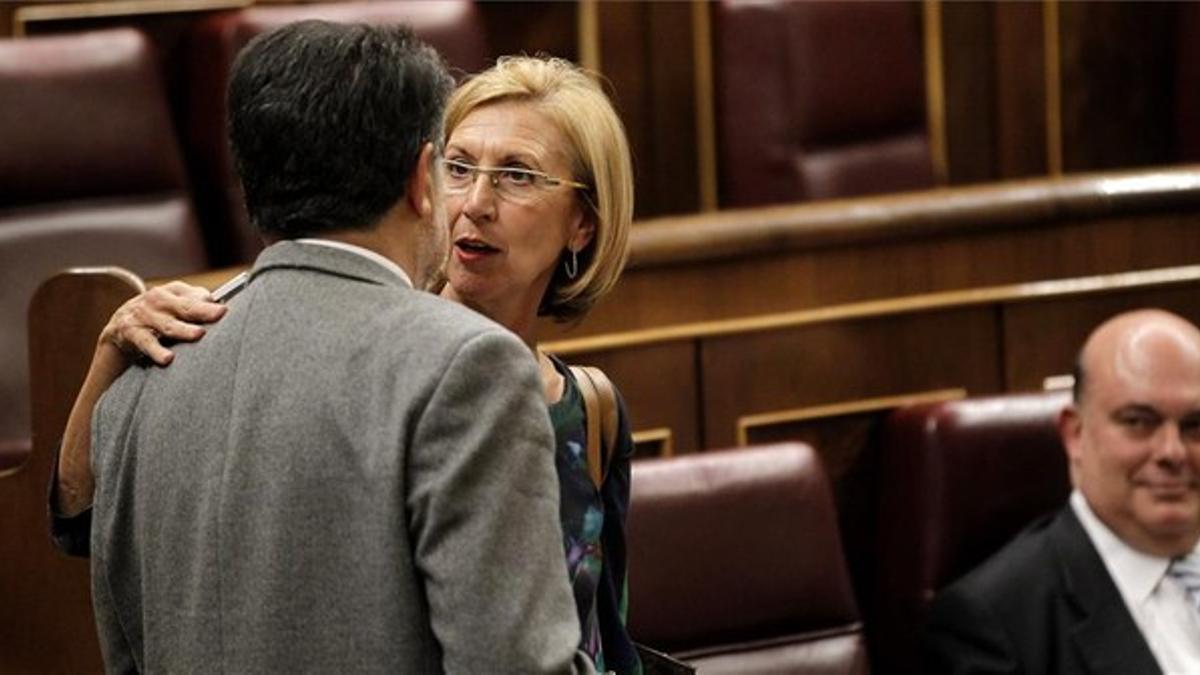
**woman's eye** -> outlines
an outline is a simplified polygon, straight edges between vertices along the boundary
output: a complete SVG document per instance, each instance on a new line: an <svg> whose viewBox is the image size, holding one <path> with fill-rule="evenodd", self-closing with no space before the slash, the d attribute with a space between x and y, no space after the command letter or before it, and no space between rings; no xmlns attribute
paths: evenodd
<svg viewBox="0 0 1200 675"><path fill-rule="evenodd" d="M472 170L467 165L456 162L448 162L445 164L448 175L454 178L463 178L469 176Z"/></svg>
<svg viewBox="0 0 1200 675"><path fill-rule="evenodd" d="M501 175L503 180L513 185L522 186L531 185L535 179L532 173L519 169L505 169Z"/></svg>

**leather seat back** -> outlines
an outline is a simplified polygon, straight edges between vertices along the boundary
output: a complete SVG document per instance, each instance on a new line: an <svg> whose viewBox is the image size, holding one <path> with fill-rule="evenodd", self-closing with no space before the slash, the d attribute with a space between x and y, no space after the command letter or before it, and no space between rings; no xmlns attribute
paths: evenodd
<svg viewBox="0 0 1200 675"><path fill-rule="evenodd" d="M42 281L63 268L86 265L122 265L148 276L187 274L206 266L180 153L153 49L143 34L128 28L90 33L0 41L0 289L0 415L0 443L20 443L27 452L30 424L26 323L26 313L33 291Z"/></svg>
<svg viewBox="0 0 1200 675"><path fill-rule="evenodd" d="M894 412L884 427L880 448L879 560L875 607L869 613L874 658L894 666L897 673L916 672L916 640L933 594L986 559L1034 519L1062 505L1070 489L1066 457L1058 434L1057 417L1070 398L1068 390L982 397L905 408Z"/></svg>
<svg viewBox="0 0 1200 675"><path fill-rule="evenodd" d="M714 9L714 65L721 205L731 207L802 201L932 187L932 162L926 129L920 4L911 2L837 2L774 0L752 2L721 0Z"/></svg>
<svg viewBox="0 0 1200 675"><path fill-rule="evenodd" d="M859 617L845 565L829 482L815 453L808 446L796 443L713 452L635 463L628 533L630 581L630 630L634 639L698 666L702 672L866 672L866 658Z"/></svg>

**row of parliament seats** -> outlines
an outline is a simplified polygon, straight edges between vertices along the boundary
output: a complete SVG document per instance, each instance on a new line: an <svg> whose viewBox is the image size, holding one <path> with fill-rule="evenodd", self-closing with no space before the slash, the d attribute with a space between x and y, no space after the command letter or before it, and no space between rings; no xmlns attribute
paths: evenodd
<svg viewBox="0 0 1200 675"><path fill-rule="evenodd" d="M635 462L629 527L631 631L635 638L699 667L701 673L919 673L917 644L930 602L937 591L980 564L1036 518L1064 504L1069 490L1066 460L1057 431L1058 412L1070 401L1067 390L1055 390L905 406L890 413L874 443L882 464L874 504L878 526L872 546L875 572L870 584L854 588L844 553L831 484L816 452L807 445L792 442Z"/></svg>

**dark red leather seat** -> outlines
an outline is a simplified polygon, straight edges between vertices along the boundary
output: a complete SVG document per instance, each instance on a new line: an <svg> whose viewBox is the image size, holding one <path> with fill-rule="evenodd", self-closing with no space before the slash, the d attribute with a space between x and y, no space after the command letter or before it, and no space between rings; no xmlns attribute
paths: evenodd
<svg viewBox="0 0 1200 675"><path fill-rule="evenodd" d="M720 0L714 7L714 62L720 201L723 207L748 206L926 188L933 185L932 164L926 127L920 5L913 2L820 2Z"/></svg>
<svg viewBox="0 0 1200 675"><path fill-rule="evenodd" d="M0 40L0 289L0 446L6 448L0 461L12 465L29 447L30 416L27 359L26 310L33 291L43 280L65 267L88 265L121 265L146 276L181 275L205 268L206 262L193 213L183 166L154 53L146 38L136 30L124 29L19 40Z"/></svg>
<svg viewBox="0 0 1200 675"><path fill-rule="evenodd" d="M402 23L410 25L417 35L437 49L460 74L482 70L489 54L482 15L471 0L424 0L420 2L400 1L369 1L267 6L255 6L238 11L213 14L194 27L185 40L186 68L189 80L182 112L185 149L192 174L210 255L216 267L251 262L263 245L244 211L243 199L226 140L226 91L229 72L237 52L255 35L297 20L314 19L343 22Z"/></svg>
<svg viewBox="0 0 1200 675"><path fill-rule="evenodd" d="M867 664L859 617L845 565L829 483L815 453L808 446L794 443L698 454L634 463L628 531L631 635L641 643L665 651L700 668L702 673L866 673Z"/></svg>
<svg viewBox="0 0 1200 675"><path fill-rule="evenodd" d="M1057 430L1057 415L1070 398L1068 390L974 398L906 408L896 411L885 424L880 447L880 494L877 584L867 618L874 662L887 665L886 672L916 673L916 641L930 601L938 590L981 563L1038 516L1062 506L1070 490L1066 459Z"/></svg>

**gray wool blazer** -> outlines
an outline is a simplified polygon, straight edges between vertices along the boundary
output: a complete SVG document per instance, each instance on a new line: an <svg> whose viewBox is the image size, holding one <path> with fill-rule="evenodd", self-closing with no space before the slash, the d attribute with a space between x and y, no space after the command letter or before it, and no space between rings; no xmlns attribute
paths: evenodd
<svg viewBox="0 0 1200 675"><path fill-rule="evenodd" d="M92 464L97 479L91 532L94 605L106 666L110 672L218 673L295 672L567 672L591 667L577 655L580 631L566 573L559 524L552 434L533 358L510 332L469 310L408 287L384 267L352 252L284 241L268 248L257 260L247 287L200 343L178 346L170 368L133 367L105 394L94 414Z"/></svg>

